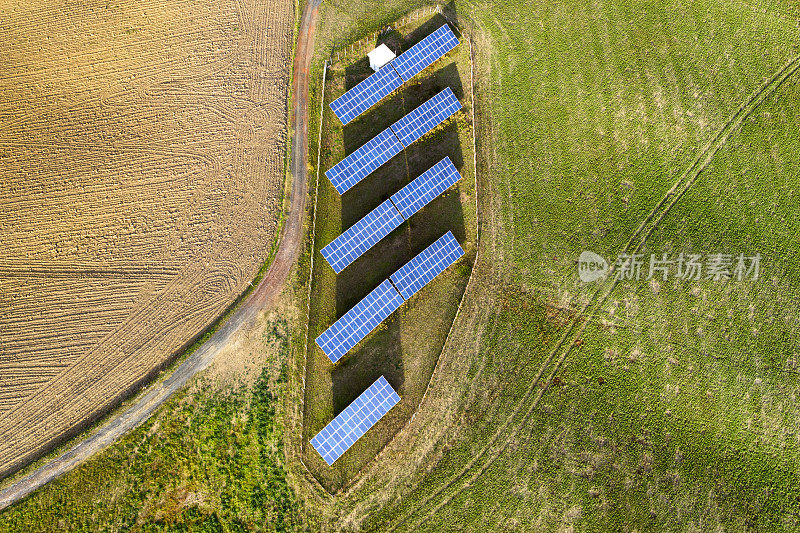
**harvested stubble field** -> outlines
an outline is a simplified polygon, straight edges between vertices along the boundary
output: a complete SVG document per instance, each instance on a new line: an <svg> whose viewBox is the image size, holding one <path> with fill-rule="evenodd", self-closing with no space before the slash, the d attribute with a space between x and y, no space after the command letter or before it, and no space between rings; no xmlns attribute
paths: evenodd
<svg viewBox="0 0 800 533"><path fill-rule="evenodd" d="M204 330L242 293L267 257L276 236L285 184L286 104L295 9L294 2L98 1L70 3L1 1L0 38L4 46L0 63L0 398L0 477L8 474L81 429L154 374Z"/></svg>

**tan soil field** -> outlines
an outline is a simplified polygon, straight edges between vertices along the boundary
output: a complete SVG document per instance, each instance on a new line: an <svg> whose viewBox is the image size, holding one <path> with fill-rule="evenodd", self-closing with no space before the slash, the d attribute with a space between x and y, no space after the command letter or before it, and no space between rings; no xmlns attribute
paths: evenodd
<svg viewBox="0 0 800 533"><path fill-rule="evenodd" d="M165 0L41 1L0 0L0 305L0 478L13 472L86 426L146 380L222 313L249 284L266 258L275 238L284 189L288 82L295 15L295 2L284 0L252 1Z"/></svg>

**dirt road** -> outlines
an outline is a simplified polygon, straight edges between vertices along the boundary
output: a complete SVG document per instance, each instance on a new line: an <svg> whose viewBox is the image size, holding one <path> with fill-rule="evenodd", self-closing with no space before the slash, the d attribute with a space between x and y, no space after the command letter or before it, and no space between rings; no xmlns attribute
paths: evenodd
<svg viewBox="0 0 800 533"><path fill-rule="evenodd" d="M0 491L0 510L11 505L115 442L119 438L145 421L175 392L185 385L189 379L206 368L235 332L250 326L256 317L282 289L298 255L303 236L303 220L306 207L307 185L308 77L314 45L314 35L320 0L310 0L303 11L295 55L291 114L292 130L291 170L293 182L288 200L290 209L281 234L279 248L274 260L263 279L245 301L219 330L179 366L168 379L154 386L129 408L105 423L98 431L31 473Z"/></svg>

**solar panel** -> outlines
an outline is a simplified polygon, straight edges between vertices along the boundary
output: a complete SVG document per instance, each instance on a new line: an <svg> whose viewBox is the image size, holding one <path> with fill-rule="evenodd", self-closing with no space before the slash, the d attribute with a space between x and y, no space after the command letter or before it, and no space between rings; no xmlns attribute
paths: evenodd
<svg viewBox="0 0 800 533"><path fill-rule="evenodd" d="M331 103L330 107L343 124L347 124L403 84L402 80L391 66L386 65L377 72L371 75Z"/></svg>
<svg viewBox="0 0 800 533"><path fill-rule="evenodd" d="M393 230L399 226L404 220L390 200L386 200L330 243L321 250L322 254L337 274Z"/></svg>
<svg viewBox="0 0 800 533"><path fill-rule="evenodd" d="M401 294L403 298L407 300L439 274L465 254L453 235L449 230L448 232L389 277Z"/></svg>
<svg viewBox="0 0 800 533"><path fill-rule="evenodd" d="M461 176L447 156L392 196L391 200L406 220L407 219L451 186L461 179Z"/></svg>
<svg viewBox="0 0 800 533"><path fill-rule="evenodd" d="M415 109L393 124L391 128L404 147L408 147L412 143L434 128L461 108L460 103L448 86L442 91Z"/></svg>
<svg viewBox="0 0 800 533"><path fill-rule="evenodd" d="M349 405L311 440L312 445L330 466L393 407L400 401L400 397L382 375L365 391Z"/></svg>
<svg viewBox="0 0 800 533"><path fill-rule="evenodd" d="M430 65L460 43L447 25L447 23L408 50L393 60L391 64L403 80L407 81Z"/></svg>
<svg viewBox="0 0 800 533"><path fill-rule="evenodd" d="M404 148L399 142L390 128L387 128L327 171L326 174L340 195L385 163Z"/></svg>
<svg viewBox="0 0 800 533"><path fill-rule="evenodd" d="M332 325L315 340L334 364L341 358L361 340L365 337L397 308L402 304L404 300L388 280L384 280L379 286L370 293Z"/></svg>

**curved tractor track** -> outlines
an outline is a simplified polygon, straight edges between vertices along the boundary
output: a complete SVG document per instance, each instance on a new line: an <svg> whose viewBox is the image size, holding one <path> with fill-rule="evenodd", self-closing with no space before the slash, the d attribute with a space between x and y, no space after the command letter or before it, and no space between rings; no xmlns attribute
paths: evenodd
<svg viewBox="0 0 800 533"><path fill-rule="evenodd" d="M303 236L303 217L306 209L307 181L308 77L314 42L314 32L321 0L310 0L304 8L295 53L293 81L291 170L293 183L288 199L290 207L280 238L280 245L273 261L262 280L242 304L211 338L177 367L171 376L161 383L155 385L130 407L107 422L93 434L42 466L0 491L0 509L8 507L112 444L118 439L147 420L162 404L199 372L205 369L236 332L252 324L257 315L280 293L298 256Z"/></svg>
<svg viewBox="0 0 800 533"><path fill-rule="evenodd" d="M551 382L555 375L590 322L589 317L595 316L617 284L614 274L617 266L611 264L606 283L600 284L569 324L563 335L550 352L523 396L505 422L500 426L487 444L455 475L411 511L401 516L388 527L386 531L393 531L410 523L413 530L448 503L462 489L467 488L478 478L502 455L511 439L500 440L509 428L513 437L532 415L545 391L539 384ZM771 75L742 103L717 132L702 148L691 163L641 223L621 250L619 254L632 254L638 252L655 229L672 208L694 184L699 176L708 166L716 154L747 117L786 80L800 69L800 56L796 56ZM537 388L536 394L524 412L522 411ZM514 423L522 412L521 419Z"/></svg>

